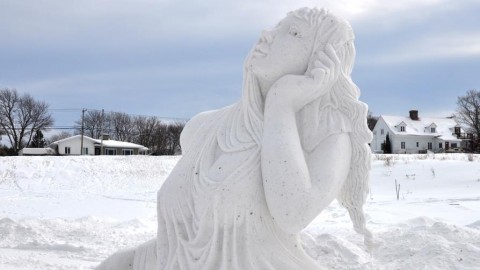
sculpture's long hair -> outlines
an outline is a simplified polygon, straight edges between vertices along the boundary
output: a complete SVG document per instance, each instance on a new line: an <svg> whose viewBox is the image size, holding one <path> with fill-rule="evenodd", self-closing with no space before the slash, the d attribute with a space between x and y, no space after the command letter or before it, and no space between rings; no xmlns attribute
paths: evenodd
<svg viewBox="0 0 480 270"><path fill-rule="evenodd" d="M372 245L372 234L366 227L366 222L363 207L369 191L370 149L368 144L372 139L372 135L367 125L367 117L368 109L367 105L359 101L360 91L351 79L351 75L355 58L355 47L353 43L354 36L353 31L347 22L330 14L324 9L316 9L302 8L288 14L295 16L308 22L317 29L312 54L311 61L315 61L314 56L316 52L324 49L327 43L332 44L342 65L342 70L337 82L332 88L330 92L309 104L298 113L299 123L306 123L306 126L298 125L303 147L308 149L310 145L318 144L317 136L313 136L321 132L325 128L320 120L327 107L343 114L349 122L351 128L350 137L352 148L352 156L350 169L347 179L336 199L347 209L354 226L355 231L364 235L365 243L369 249ZM249 56L245 65L243 98L239 104L241 113L236 117L243 118L236 123L241 123L241 130L246 130L251 140L249 143L245 141L241 142L237 140L239 144L261 145L263 129L263 100L258 83L249 68L248 62ZM235 146L230 149L240 149Z"/></svg>
<svg viewBox="0 0 480 270"><path fill-rule="evenodd" d="M355 58L354 35L351 26L345 21L330 14L325 10L302 8L290 14L307 21L313 26L317 28L315 42L313 49L311 60L315 61L315 54L320 50L324 50L326 44L331 44L334 48L341 63L341 72L336 83L328 94L320 98L307 106L299 113L301 117L310 118L308 122L312 123L313 116L313 128L309 132L318 133L318 129L324 128L315 119L319 118L325 107L329 107L342 113L350 120L351 131L350 136L352 148L352 155L351 164L348 176L337 199L348 211L356 231L364 235L365 243L369 249L372 245L372 234L366 227L366 222L363 207L369 191L369 179L371 152L368 144L372 138L372 134L367 125L367 117L368 109L367 105L359 101L360 91L351 78Z"/></svg>
<svg viewBox="0 0 480 270"><path fill-rule="evenodd" d="M372 234L366 227L366 222L363 207L369 191L369 177L371 154L368 144L373 137L366 123L368 109L367 105L359 101L360 89L352 82L351 77L355 56L354 38L353 31L347 22L330 14L325 10L303 8L289 13L289 14L309 22L317 31L311 59L315 61L314 56L317 51L324 50L326 43L332 44L342 65L342 71L336 83L332 88L330 92L309 104L298 113L299 123L306 123L306 126L299 125L299 130L304 148L314 148L318 142L314 135L325 129L320 120L327 107L337 112L342 113L349 122L352 151L351 165L348 176L337 199L348 211L356 231L364 235L365 243L370 250L372 243ZM249 55L245 66L243 99L240 103L243 121L241 121L255 144L261 145L263 126L263 100L258 83L248 66Z"/></svg>

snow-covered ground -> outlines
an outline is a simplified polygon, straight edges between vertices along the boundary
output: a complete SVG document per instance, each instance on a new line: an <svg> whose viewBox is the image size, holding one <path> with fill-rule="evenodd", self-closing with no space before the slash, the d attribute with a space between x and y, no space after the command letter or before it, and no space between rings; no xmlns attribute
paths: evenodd
<svg viewBox="0 0 480 270"><path fill-rule="evenodd" d="M0 270L16 269L91 269L109 254L121 248L135 246L156 236L156 192L177 161L179 157L151 157L145 156L101 157L0 157ZM443 155L376 155L372 164L371 193L365 208L370 229L374 232L375 246L371 254L364 248L362 237L353 232L347 212L335 202L322 213L302 234L307 252L328 269L442 269L480 269L480 156L470 156L463 154ZM395 179L400 185L399 201L395 191Z"/></svg>

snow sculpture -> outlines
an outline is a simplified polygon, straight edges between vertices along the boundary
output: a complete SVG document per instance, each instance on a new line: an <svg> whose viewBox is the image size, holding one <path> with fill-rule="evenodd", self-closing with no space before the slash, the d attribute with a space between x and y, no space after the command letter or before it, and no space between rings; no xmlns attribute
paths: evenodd
<svg viewBox="0 0 480 270"><path fill-rule="evenodd" d="M370 152L367 144L372 138L366 123L367 105L358 101L359 91L350 78L355 55L353 31L347 22L323 10L303 8L290 13L272 31L265 31L246 59L244 73L243 97L238 103L219 110L201 113L189 121L181 136L183 155L158 193L158 237L135 249L118 253L101 264L98 269L210 270L215 269L258 270L262 269L287 270L317 270L323 268L303 251L298 235L335 197L348 210L356 231L362 234L368 247L371 243L371 233L366 229L363 208L368 188L368 176L370 168Z"/></svg>

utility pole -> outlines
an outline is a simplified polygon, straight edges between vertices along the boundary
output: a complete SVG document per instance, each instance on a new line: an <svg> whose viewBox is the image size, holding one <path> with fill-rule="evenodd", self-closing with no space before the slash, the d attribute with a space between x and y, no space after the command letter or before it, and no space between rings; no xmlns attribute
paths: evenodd
<svg viewBox="0 0 480 270"><path fill-rule="evenodd" d="M82 113L81 130L81 146L80 153L81 151L80 155L83 155L84 136L84 115L86 110L87 112L87 109L82 109Z"/></svg>
<svg viewBox="0 0 480 270"><path fill-rule="evenodd" d="M100 155L104 155L103 148L103 133L104 117L104 109L102 109L102 118L100 130L101 130L100 134L101 138L101 151Z"/></svg>

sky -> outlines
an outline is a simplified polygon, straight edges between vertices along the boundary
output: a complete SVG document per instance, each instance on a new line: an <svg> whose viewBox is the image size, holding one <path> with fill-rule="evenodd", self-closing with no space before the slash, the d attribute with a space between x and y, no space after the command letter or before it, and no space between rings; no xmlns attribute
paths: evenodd
<svg viewBox="0 0 480 270"><path fill-rule="evenodd" d="M480 89L480 1L456 0L405 0L393 1L371 0L330 0L320 1L298 0L114 0L0 0L0 88L10 88L47 102L56 121L55 126L72 126L74 121L80 119L81 109L125 112L129 114L187 119L202 111L224 107L238 101L241 95L243 60L258 39L262 30L272 28L290 11L302 7L324 7L348 20L355 31L357 56L352 78L361 90L361 100L368 104L373 115L408 115L408 110L417 109L420 116L443 117L451 115L456 107L456 99L470 89Z"/></svg>

